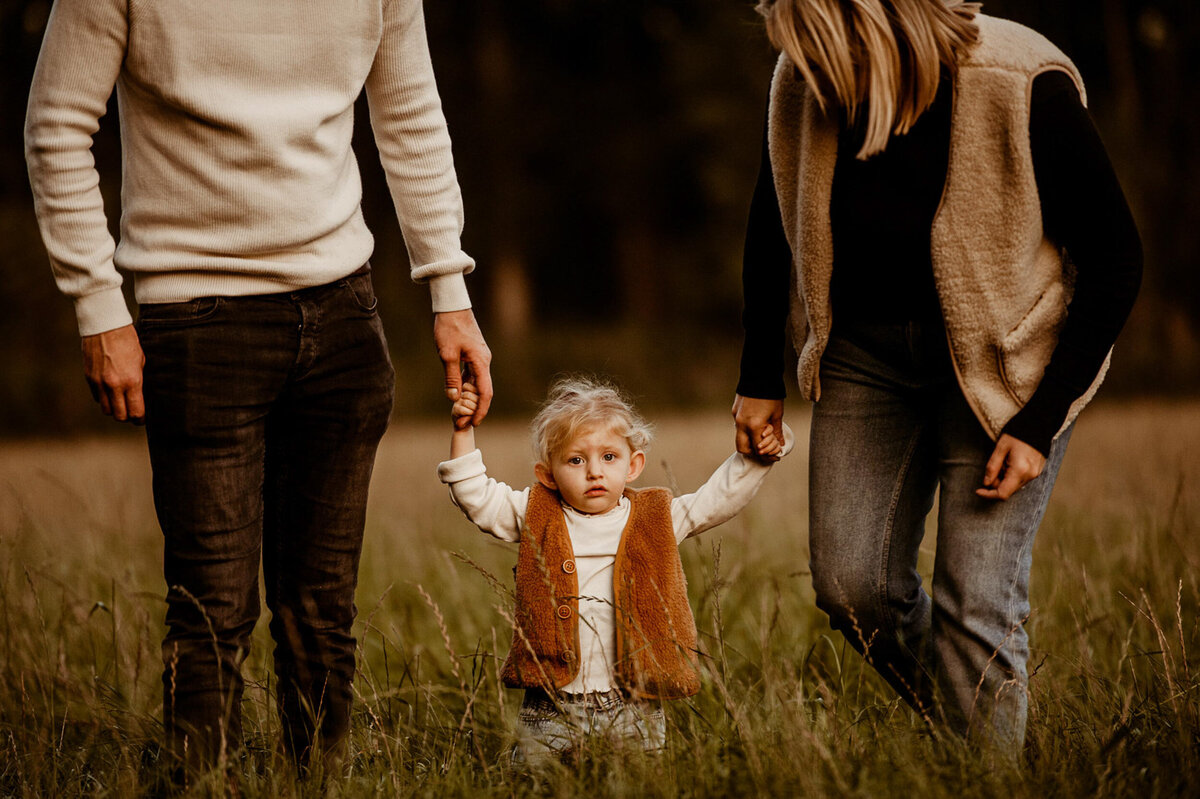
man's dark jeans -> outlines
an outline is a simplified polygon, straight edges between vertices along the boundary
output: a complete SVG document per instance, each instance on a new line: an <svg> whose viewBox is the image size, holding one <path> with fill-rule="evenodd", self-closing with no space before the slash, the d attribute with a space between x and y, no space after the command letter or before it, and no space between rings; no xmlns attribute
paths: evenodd
<svg viewBox="0 0 1200 799"><path fill-rule="evenodd" d="M363 271L336 283L288 293L247 297L207 297L185 302L141 306L138 328L145 354L146 421L157 513L164 534L168 629L164 644L164 719L168 748L191 766L209 765L241 745L241 670L259 612L260 557L273 639L284 747L303 764L315 744L327 752L347 736L355 665L354 600L368 489L377 445L386 427L393 399L394 375L378 315L369 272Z"/></svg>

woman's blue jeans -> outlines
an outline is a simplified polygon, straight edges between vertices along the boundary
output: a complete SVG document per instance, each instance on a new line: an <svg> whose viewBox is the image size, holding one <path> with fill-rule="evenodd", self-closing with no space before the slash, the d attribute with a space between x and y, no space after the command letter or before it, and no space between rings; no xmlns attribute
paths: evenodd
<svg viewBox="0 0 1200 799"><path fill-rule="evenodd" d="M137 324L145 355L146 420L156 509L165 540L164 569L167 585L167 632L163 647L164 720L168 749L192 766L208 766L241 743L242 664L259 614L259 569L261 563L270 622L284 747L303 763L317 741L324 750L339 744L348 732L355 662L354 599L368 488L377 445L385 429L392 405L394 377L368 272L361 272L333 284L287 293L246 297L207 297L187 302L142 306Z"/></svg>
<svg viewBox="0 0 1200 799"><path fill-rule="evenodd" d="M1032 545L1062 460L1069 432L1057 438L1043 473L1005 502L976 496L994 444L967 405L953 372L942 325L853 324L835 331L820 363L821 395L813 410L810 451L810 564L818 603L833 624L902 697L927 719L1014 753L1023 745L1027 711L1027 637L1023 626L1030 612L1028 592ZM917 571L918 552L936 493L938 500L936 552L931 597Z"/></svg>

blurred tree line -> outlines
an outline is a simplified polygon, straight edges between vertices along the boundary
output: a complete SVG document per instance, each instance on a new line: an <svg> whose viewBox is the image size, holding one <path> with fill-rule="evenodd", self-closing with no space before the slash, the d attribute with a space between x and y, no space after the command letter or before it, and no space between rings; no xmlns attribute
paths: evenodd
<svg viewBox="0 0 1200 799"><path fill-rule="evenodd" d="M495 355L499 410L525 413L541 397L548 376L567 369L611 372L651 406L724 403L733 395L740 342L740 259L745 216L757 171L767 87L774 59L751 0L432 0L425 5L430 41L467 211L464 245L480 264L468 282ZM1076 61L1089 84L1090 104L1141 227L1148 256L1143 295L1119 346L1109 391L1193 391L1200 386L1200 156L1199 17L1194 0L990 0L984 9L1043 31ZM50 4L49 0L0 0L0 289L0 432L15 434L70 431L104 426L81 380L73 310L54 288L33 217L20 138L27 92ZM360 100L355 143L364 175L364 214L376 234L375 275L400 380L398 412L441 411L439 365L432 350L427 292L408 283L404 249ZM120 148L113 101L93 146L113 227L119 216Z"/></svg>

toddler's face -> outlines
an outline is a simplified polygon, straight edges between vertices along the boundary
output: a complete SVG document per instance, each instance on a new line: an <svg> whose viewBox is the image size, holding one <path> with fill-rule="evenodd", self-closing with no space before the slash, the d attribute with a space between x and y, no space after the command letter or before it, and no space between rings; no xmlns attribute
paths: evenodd
<svg viewBox="0 0 1200 799"><path fill-rule="evenodd" d="M597 428L585 430L552 455L549 463L539 463L534 467L539 481L548 488L558 491L561 497L574 509L587 514L605 513L615 507L627 484L640 475L645 463L645 455L641 451L633 452L624 437L608 429Z"/></svg>

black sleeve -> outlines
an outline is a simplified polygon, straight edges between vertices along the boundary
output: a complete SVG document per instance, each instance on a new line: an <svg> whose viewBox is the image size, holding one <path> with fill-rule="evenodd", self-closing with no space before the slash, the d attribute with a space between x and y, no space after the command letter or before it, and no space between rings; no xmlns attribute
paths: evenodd
<svg viewBox="0 0 1200 799"><path fill-rule="evenodd" d="M1071 78L1057 69L1035 77L1032 89L1030 129L1032 157L1046 236L1066 250L1077 271L1075 288L1057 346L1031 399L1002 430L1048 455L1053 437L1065 420L1071 404L1089 388L1128 316L1140 286L1143 262L1142 246L1132 215L1100 138Z"/></svg>
<svg viewBox="0 0 1200 799"><path fill-rule="evenodd" d="M744 339L737 393L743 396L764 399L783 399L786 394L783 377L786 330L789 308L792 252L785 236L775 189L767 141L767 128L764 122L761 165L750 208L743 255L743 316Z"/></svg>

